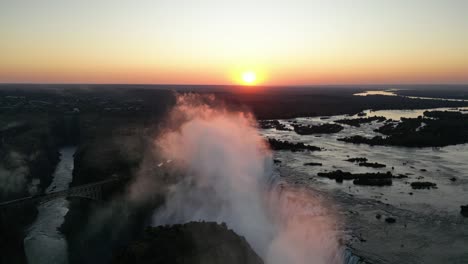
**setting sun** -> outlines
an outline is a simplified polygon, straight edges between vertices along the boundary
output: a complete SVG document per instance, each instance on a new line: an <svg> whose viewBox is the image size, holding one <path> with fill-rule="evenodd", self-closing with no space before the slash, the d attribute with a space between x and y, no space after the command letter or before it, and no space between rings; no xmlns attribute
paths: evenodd
<svg viewBox="0 0 468 264"><path fill-rule="evenodd" d="M255 73L251 71L247 71L247 72L242 73L242 79L244 83L244 84L251 85L255 84L257 78Z"/></svg>

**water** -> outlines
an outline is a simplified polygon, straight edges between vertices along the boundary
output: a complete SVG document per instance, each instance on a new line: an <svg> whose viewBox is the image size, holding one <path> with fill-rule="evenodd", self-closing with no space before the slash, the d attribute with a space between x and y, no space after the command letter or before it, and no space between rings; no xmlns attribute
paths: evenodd
<svg viewBox="0 0 468 264"><path fill-rule="evenodd" d="M396 120L400 120L403 118L416 118L420 116L423 116L424 111L430 110L433 111L459 111L464 112L468 111L468 107L447 108L446 107L442 108L426 109L402 110L390 110L392 111L384 110L379 110L375 111L371 110L366 110L362 112L366 113L368 117L377 116L383 116L388 119Z"/></svg>
<svg viewBox="0 0 468 264"><path fill-rule="evenodd" d="M361 96L376 95L393 96L398 96L398 95L391 91L382 91L378 90L380 91L367 91L359 93L353 94L356 96Z"/></svg>
<svg viewBox="0 0 468 264"><path fill-rule="evenodd" d="M311 135L299 135L292 131L278 131L272 128L260 131L264 136L292 142L300 142L324 148L321 152L307 152L275 151L274 158L282 161L279 165L283 179L298 185L322 191L341 208L340 213L349 234L347 241L358 255L370 259L372 263L442 263L448 259L459 260L466 258L466 245L468 241L468 231L467 220L460 216L460 206L468 203L468 164L466 160L468 156L468 144L464 144L439 148L415 148L384 146L371 146L363 144L354 144L338 141L337 138L355 135L370 137L380 134L373 131L384 124L373 122L357 128L345 125L343 130L335 134ZM409 177L402 179L393 179L393 186L379 187L354 185L351 180L340 183L316 176L318 172L334 171L339 170L355 173L391 171L394 175L403 174ZM365 111L370 115L383 116L397 120L403 117L417 117L425 111L434 109L403 110ZM309 118L305 117L278 121L289 126L293 121L306 125L316 125L344 118L357 118L342 115L332 116L325 120L318 117ZM385 168L374 168L362 167L344 160L355 157L365 157L371 162L386 164ZM413 190L409 184L416 181L429 181L437 184L437 189L425 190ZM386 224L384 219L389 216L396 218L398 223L392 225ZM308 162L321 162L323 166L303 166ZM377 214L382 215L382 219L376 219ZM454 110L443 107L441 110ZM457 181L451 181L454 176Z"/></svg>
<svg viewBox="0 0 468 264"><path fill-rule="evenodd" d="M338 141L338 138L354 135L372 137L380 134L373 131L384 124L374 122L367 124L362 124L360 128L344 125L344 129L340 133L317 135L299 135L292 131L279 131L272 129L261 131L265 136L292 142L301 142L323 148L325 151L315 152L298 152L294 153L285 151L277 152L276 156L290 167L312 178L306 180L320 183L321 188L332 189L339 189L354 195L375 199L388 203L419 210L436 210L442 212L458 214L460 204L465 204L468 197L468 164L465 159L468 155L468 144L457 145L440 148L415 148L384 146L371 146L364 144L354 144ZM402 174L409 175L407 179L395 180L392 188L378 188L363 186L355 186L349 181L340 183L324 178L316 177L318 172L333 171L338 169L354 173L367 172L381 172L392 171L394 175ZM321 117L307 118L298 118L290 120L279 121L288 125L293 121L307 125L316 125L350 117L342 116L334 116L322 121ZM358 166L344 160L356 157L366 157L371 162L386 163L387 167L378 169ZM419 180L435 182L439 188L434 190L412 190L408 183ZM401 118L401 110L386 110L373 112L373 114L391 117L397 120ZM429 109L411 110L404 111L404 116L414 116ZM308 162L318 162L324 164L321 166L303 166ZM409 202L407 196L411 191L413 195ZM456 183L449 180L453 177L457 177ZM432 204L429 208L425 205Z"/></svg>
<svg viewBox="0 0 468 264"><path fill-rule="evenodd" d="M68 263L67 248L67 242L64 236L58 229L62 224L68 211L68 201L62 197L38 206L38 216L34 223L26 231L27 235L24 240L25 252L29 264L63 264ZM67 189L72 179L73 165L74 160L73 156L76 150L76 147L67 147L60 150L61 158L57 166L53 176L53 180L46 190L46 193L63 190Z"/></svg>
<svg viewBox="0 0 468 264"><path fill-rule="evenodd" d="M387 90L372 90L354 94L356 96L366 96L373 95L394 96L398 96L412 99L431 100L449 101L456 102L468 102L468 100L464 99L460 99L440 98L429 97L411 96L399 95L395 93L399 89L391 89Z"/></svg>

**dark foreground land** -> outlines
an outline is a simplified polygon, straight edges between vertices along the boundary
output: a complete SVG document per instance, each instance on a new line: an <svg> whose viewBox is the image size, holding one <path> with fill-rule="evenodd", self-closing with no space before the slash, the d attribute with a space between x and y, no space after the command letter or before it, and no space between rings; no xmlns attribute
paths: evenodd
<svg viewBox="0 0 468 264"><path fill-rule="evenodd" d="M421 100L398 97L375 96L359 97L352 95L368 88L337 87L293 88L239 92L233 87L209 87L205 89L187 86L76 85L0 85L0 202L43 193L45 188L51 181L52 174L59 158L58 151L62 146L77 145L72 186L94 182L116 176L129 177L136 174L144 159L145 153L150 151L151 141L157 134L166 114L175 103L175 92L186 92L213 93L229 107L251 110L258 119L278 119L305 116L324 116L342 114L355 114L367 109L417 109L468 106L467 102L455 102L432 100ZM198 224L149 230L143 230L150 211L161 202L156 196L153 203L135 208L130 205L115 204L122 192L116 192L101 204L91 204L85 201L71 200L69 213L62 228L68 240L70 263L106 263L120 253L121 258L114 259L114 263L134 263L135 258L151 258L153 245L172 241L170 237L152 240L154 234L169 234L176 230L183 232L186 228L220 231L219 236L232 236L238 245L239 255L247 254L253 263L261 263L252 255L246 242L221 226L209 224L205 227ZM393 126L383 123L379 132L388 136L386 140L374 139L370 143L361 138L351 138L345 140L355 143L400 145L404 143L421 146L434 141L433 135L440 132L451 136L439 145L461 142L461 138L466 136L466 116L453 116L442 113L429 113L417 120L409 120ZM24 229L35 220L37 212L33 207L11 217L0 225L0 263L26 263L23 245ZM391 184L392 175L349 175L323 175L338 180L353 180L355 184L384 185ZM344 122L338 125L312 126L293 126L298 134L333 133L341 130L343 126L354 124ZM273 148L280 150L321 150L312 146L292 145L287 142L269 141ZM104 216L96 214L105 208L115 208ZM277 122L271 122L266 125L282 129L287 129ZM193 262L179 262L184 263L202 263L203 256L198 256ZM184 239L175 241L191 247ZM168 263L177 263L169 260L172 255L167 251ZM93 230L98 220L100 230ZM380 166L363 162L363 166ZM418 130L422 123L426 124L425 129ZM214 241L205 241L209 247ZM415 133L418 137L409 137Z"/></svg>
<svg viewBox="0 0 468 264"><path fill-rule="evenodd" d="M262 264L263 262L257 254L252 250L250 246L244 238L237 235L224 224L219 224L211 222L191 222L186 224L169 226L163 226L147 228L143 236L140 240L132 242L128 247L116 253L111 263L118 264L141 263L164 263L187 264L205 264L214 263L237 264L241 263L248 264Z"/></svg>

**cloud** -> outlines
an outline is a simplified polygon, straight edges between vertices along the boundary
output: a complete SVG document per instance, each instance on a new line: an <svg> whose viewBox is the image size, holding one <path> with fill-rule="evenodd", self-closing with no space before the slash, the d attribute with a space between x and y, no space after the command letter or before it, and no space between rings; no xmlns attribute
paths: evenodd
<svg viewBox="0 0 468 264"><path fill-rule="evenodd" d="M254 117L249 113L227 109L218 103L213 96L186 94L177 96L177 103L168 118L167 129L154 141L159 156L165 160L173 161L169 166L179 169L179 176L173 175L170 184L166 190L165 204L153 214L153 225L182 223L201 220L223 222L239 234L245 237L260 256L269 264L291 263L295 264L316 263L341 263L341 254L336 228L337 221L332 212L321 199L310 190L292 187L286 184L278 184L273 168L272 155L262 136L258 133ZM138 191L140 195L153 192L154 184L142 183L137 180ZM139 177L150 182L151 177Z"/></svg>

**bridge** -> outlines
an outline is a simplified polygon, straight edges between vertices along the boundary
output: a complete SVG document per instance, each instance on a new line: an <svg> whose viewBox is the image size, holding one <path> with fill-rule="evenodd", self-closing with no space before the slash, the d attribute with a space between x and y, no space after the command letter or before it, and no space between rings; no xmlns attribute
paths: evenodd
<svg viewBox="0 0 468 264"><path fill-rule="evenodd" d="M8 217L15 213L25 209L30 206L34 206L45 203L58 198L78 197L81 198L95 200L99 200L103 199L103 195L114 188L116 184L125 180L125 178L115 176L109 179L97 182L77 186L64 190L51 192L44 194L26 197L18 199L0 203L0 224L4 223Z"/></svg>
<svg viewBox="0 0 468 264"><path fill-rule="evenodd" d="M98 201L103 199L110 192L111 192L121 183L129 180L129 177L124 177L112 176L111 178L101 181L77 186L64 190L51 192L44 194L26 197L18 199L0 203L0 227L3 226L12 215L19 214L30 208L50 201L59 198L75 197L94 200ZM148 173L160 172L173 160L166 160L160 162L153 168L144 171Z"/></svg>

